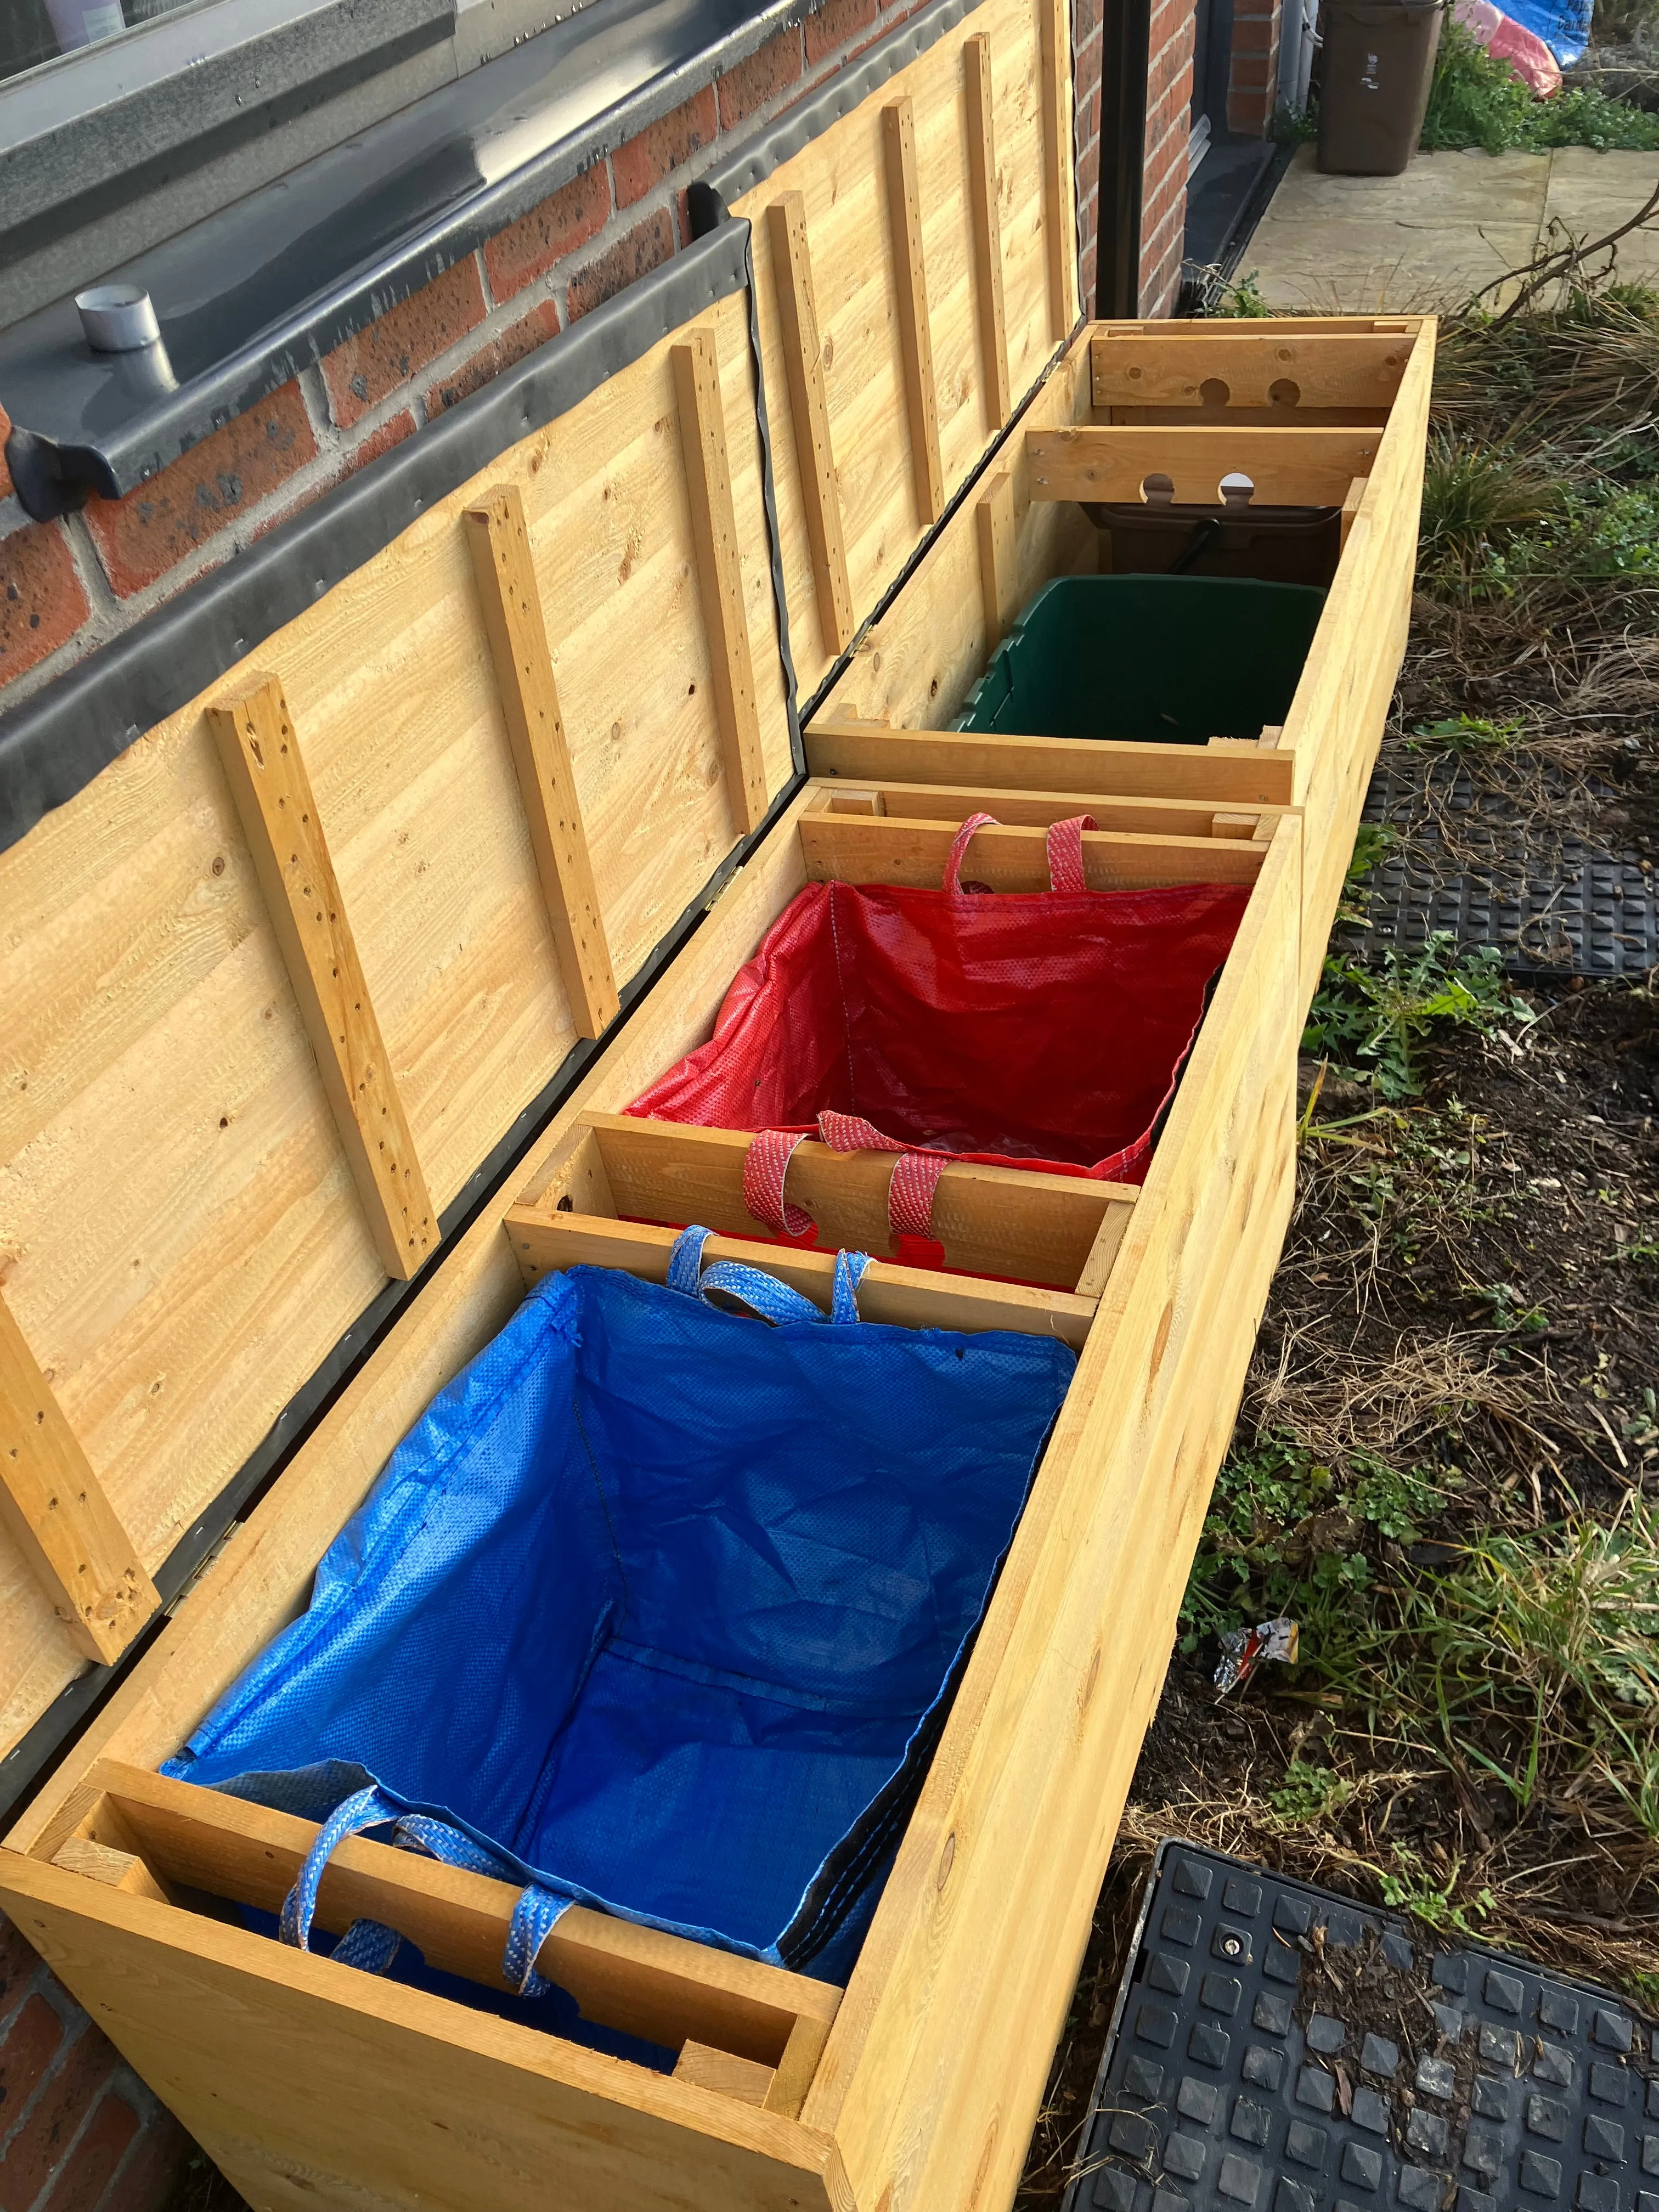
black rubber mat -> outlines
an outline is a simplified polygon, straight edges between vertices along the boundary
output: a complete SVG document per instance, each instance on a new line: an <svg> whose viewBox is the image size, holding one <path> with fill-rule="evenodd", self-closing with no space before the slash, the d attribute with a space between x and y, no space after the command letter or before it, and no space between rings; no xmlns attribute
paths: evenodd
<svg viewBox="0 0 1659 2212"><path fill-rule="evenodd" d="M1340 928L1341 940L1354 949L1419 948L1434 931L1451 931L1462 950L1495 944L1516 975L1600 977L1644 972L1659 963L1659 872L1644 872L1638 853L1595 849L1568 834L1554 838L1545 825L1508 819L1490 800L1477 811L1468 774L1432 769L1445 786L1437 805L1455 826L1456 852L1448 849L1431 824L1424 785L1431 766L1426 761L1414 770L1381 765L1373 779L1363 816L1366 823L1412 831L1409 861L1398 847L1383 856L1368 881L1364 925Z"/></svg>
<svg viewBox="0 0 1659 2212"><path fill-rule="evenodd" d="M1065 2212L1659 2212L1659 2035L1615 1996L1474 1946L1437 1949L1400 1920L1184 1844L1162 1846L1114 2018Z"/></svg>

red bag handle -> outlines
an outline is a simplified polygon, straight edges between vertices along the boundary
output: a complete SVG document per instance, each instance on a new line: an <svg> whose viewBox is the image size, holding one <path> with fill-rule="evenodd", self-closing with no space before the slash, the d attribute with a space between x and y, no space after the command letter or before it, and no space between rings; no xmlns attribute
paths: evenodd
<svg viewBox="0 0 1659 2212"><path fill-rule="evenodd" d="M757 1133L744 1158L743 1171L743 1196L747 1211L775 1232L800 1237L817 1227L812 1216L785 1198L784 1187L788 1164L804 1133L769 1128Z"/></svg>
<svg viewBox="0 0 1659 2212"><path fill-rule="evenodd" d="M1087 889L1083 861L1082 832L1097 828L1094 817L1087 813L1051 823L1045 840L1052 892L1080 892ZM960 872L972 839L985 826L1000 826L994 815L978 811L964 821L953 841L945 865L944 885L947 891L958 896L963 895Z"/></svg>

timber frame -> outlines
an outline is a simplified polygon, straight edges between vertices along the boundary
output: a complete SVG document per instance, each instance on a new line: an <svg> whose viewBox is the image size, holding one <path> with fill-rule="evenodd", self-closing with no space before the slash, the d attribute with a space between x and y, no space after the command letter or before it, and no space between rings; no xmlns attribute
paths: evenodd
<svg viewBox="0 0 1659 2212"><path fill-rule="evenodd" d="M848 113L751 180L733 211L753 223L753 294L728 288L441 499L0 855L21 1083L1 1087L0 1665L15 1734L87 1657L114 1657L156 1611L158 1561L340 1334L390 1283L420 1283L6 1838L4 1909L258 2212L542 2212L550 2186L576 2212L669 2203L700 2212L993 2212L1011 2202L1293 1200L1296 1051L1405 635L1434 331L1425 320L1086 326L1075 332L1065 16L1056 0L983 0ZM496 1335L540 1273L581 1262L661 1279L676 1227L690 1219L825 1304L835 1245L871 1251L862 1310L889 1325L1052 1332L1079 1365L859 1959L844 1990L573 1909L540 1958L588 2015L678 2052L667 2075L251 1934L228 1908L278 1902L314 1830L156 1771L309 1596L316 1564L432 1398ZM823 1249L770 1243L742 1196L748 1135L633 1118L628 1103L708 1035L732 976L810 881L937 884L958 828L983 811L971 867L998 892L1043 887L1046 828L1084 811L1091 886L1224 882L1248 890L1243 916L1140 1188L952 1163L934 1201L948 1274L902 1263L886 1218L890 1158L799 1145L789 1172ZM969 734L946 726L1033 591L1095 558L1079 500L1139 496L1148 475L1203 501L1237 467L1262 497L1340 507L1342 553L1284 729L1200 748ZM354 1838L323 1877L320 1922L388 1921L447 1970L496 1987L508 1887ZM458 1194L585 1039L599 1047L521 1160L457 1228ZM782 617L817 711L798 770ZM638 991L676 917L702 911L663 974ZM919 545L922 554L877 622L866 620Z"/></svg>
<svg viewBox="0 0 1659 2212"><path fill-rule="evenodd" d="M672 2079L288 1948L215 1917L201 1893L270 1907L314 1832L308 1824L159 1778L155 1770L245 1665L306 1604L314 1564L429 1397L494 1336L543 1269L586 1262L660 1278L673 1236L622 1213L711 1219L735 1253L827 1301L829 1258L744 1238L740 1139L625 1117L628 1099L705 1034L732 973L807 881L843 872L823 833L945 841L985 793L927 793L930 819L841 813L845 792L810 782L721 896L674 967L674 987L651 994L554 1122L530 1170L468 1231L12 1835L0 1872L6 1909L252 2203L286 2205L298 2173L313 2203L476 2204L476 2130L490 2113L492 2205L540 2204L551 2156L566 2203L608 2212L669 2185L681 2202L775 2208L1001 2203L1011 2195L1123 1795L1158 1686L1185 1566L1232 1415L1291 1200L1301 821L1293 809L1261 807L1249 835L1108 829L1085 838L1091 875L1130 855L1135 882L1192 880L1197 855L1253 886L1239 931L1142 1189L958 1165L941 1179L937 1219L950 1256L1070 1282L1050 1290L873 1264L860 1292L868 1318L908 1325L1053 1330L1079 1350L1078 1370L859 1964L844 1991L592 1916L562 1920L542 1960L598 2020L670 2039L682 2056ZM321 1889L325 1927L372 1911L455 1970L495 1985L510 1889L359 1839L337 1855ZM826 1230L883 1249L889 1162L796 1155ZM1041 881L1046 801L983 839L1020 842L998 867ZM1109 791L1087 795L1098 817L1192 820ZM349 2116L311 2085L349 2077Z"/></svg>
<svg viewBox="0 0 1659 2212"><path fill-rule="evenodd" d="M1314 991L1405 642L1436 337L1432 318L1405 317L1088 325L1073 340L970 495L931 543L902 593L865 633L805 731L812 773L866 784L889 775L915 783L1017 782L1041 775L1055 792L1099 781L1102 753L1113 757L1115 788L1227 807L1259 800L1297 806L1304 814L1304 1006ZM1341 553L1285 723L1252 739L1213 738L1206 749L963 733L950 727L1014 615L1048 579L1095 565L1095 532L1077 502L1142 499L1147 477L1166 477L1177 504L1216 502L1220 477L1233 471L1249 476L1261 502L1339 507Z"/></svg>

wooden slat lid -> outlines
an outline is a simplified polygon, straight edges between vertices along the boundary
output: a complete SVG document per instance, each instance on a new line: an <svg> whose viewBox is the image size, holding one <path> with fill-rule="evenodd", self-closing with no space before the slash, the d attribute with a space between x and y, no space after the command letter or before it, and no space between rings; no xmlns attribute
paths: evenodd
<svg viewBox="0 0 1659 2212"><path fill-rule="evenodd" d="M1079 314L1069 12L1061 0L929 0L929 4L705 179L719 202L754 223L756 289L791 643L803 710L1070 331Z"/></svg>
<svg viewBox="0 0 1659 2212"><path fill-rule="evenodd" d="M88 1662L113 1660L193 1569L216 1534L479 1190L545 1113L583 1038L602 1032L666 938L699 908L793 774L799 743L781 650L746 274L747 226L726 225L116 647L0 733L13 804L40 817L0 857L0 1753L35 1735L0 1777L9 1796L87 1692ZM133 697L170 708L130 729Z"/></svg>

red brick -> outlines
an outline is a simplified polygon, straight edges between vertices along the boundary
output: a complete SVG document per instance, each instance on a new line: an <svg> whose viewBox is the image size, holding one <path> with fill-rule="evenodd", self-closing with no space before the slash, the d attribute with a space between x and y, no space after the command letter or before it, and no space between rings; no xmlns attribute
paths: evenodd
<svg viewBox="0 0 1659 2212"><path fill-rule="evenodd" d="M571 322L585 314L672 256L675 250L672 213L666 207L655 211L569 278L566 307Z"/></svg>
<svg viewBox="0 0 1659 2212"><path fill-rule="evenodd" d="M486 242L483 249L486 270L494 298L502 302L596 236L612 211L609 173L602 161L582 173Z"/></svg>
<svg viewBox="0 0 1659 2212"><path fill-rule="evenodd" d="M290 383L209 436L120 501L94 498L83 511L106 571L118 596L127 597L156 580L256 507L269 494L316 457L317 448L297 384Z"/></svg>
<svg viewBox="0 0 1659 2212"><path fill-rule="evenodd" d="M878 0L826 0L826 4L806 17L804 28L807 65L813 66L826 59L876 22L878 13Z"/></svg>
<svg viewBox="0 0 1659 2212"><path fill-rule="evenodd" d="M749 58L716 80L720 127L729 131L767 105L801 77L803 70L801 32L793 26L779 33Z"/></svg>
<svg viewBox="0 0 1659 2212"><path fill-rule="evenodd" d="M17 1929L0 1915L0 2021L3 2021L21 2001L40 1964L39 1956ZM3 637L4 608L9 602L4 598L3 583L0 581L0 637ZM0 2136L4 2136L5 2117L0 2112ZM0 551L0 563L3 565L4 554ZM0 578L3 577L3 566L0 565Z"/></svg>
<svg viewBox="0 0 1659 2212"><path fill-rule="evenodd" d="M1247 53L1235 55L1231 64L1231 79L1233 88L1265 88L1270 78L1269 59L1266 53Z"/></svg>
<svg viewBox="0 0 1659 2212"><path fill-rule="evenodd" d="M174 2194L186 2166L207 2161L172 2115L161 2111L149 2124L126 2158L100 2212L161 2212ZM216 2203L230 2195L228 2190L213 2198Z"/></svg>
<svg viewBox="0 0 1659 2212"><path fill-rule="evenodd" d="M114 2072L118 2061L112 2045L88 2021L41 2086L31 2111L10 2142L0 2166L0 2212L26 2212L54 2174L88 2112Z"/></svg>
<svg viewBox="0 0 1659 2212"><path fill-rule="evenodd" d="M132 2106L113 2091L106 2089L59 2171L42 2212L94 2212L139 2126L139 2117Z"/></svg>
<svg viewBox="0 0 1659 2212"><path fill-rule="evenodd" d="M719 127L715 95L712 84L617 149L611 160L617 209L630 206L714 138Z"/></svg>
<svg viewBox="0 0 1659 2212"><path fill-rule="evenodd" d="M0 2051L0 2142L17 2126L30 2098L64 2040L64 2026L56 2011L37 1993L30 1996L15 2018Z"/></svg>
<svg viewBox="0 0 1659 2212"><path fill-rule="evenodd" d="M10 434L12 426L9 416L3 409L0 407L0 498L10 496L14 490L14 486L4 456L4 445Z"/></svg>
<svg viewBox="0 0 1659 2212"><path fill-rule="evenodd" d="M349 476L416 434L416 426L413 413L406 409L400 411L362 441L350 453L342 476Z"/></svg>
<svg viewBox="0 0 1659 2212"><path fill-rule="evenodd" d="M449 375L429 387L423 400L428 422L489 382L502 370L559 333L560 324L556 303L550 298L543 301L532 311L491 338Z"/></svg>
<svg viewBox="0 0 1659 2212"><path fill-rule="evenodd" d="M321 365L334 419L343 428L354 426L368 411L483 322L487 311L477 264L471 254L325 356Z"/></svg>
<svg viewBox="0 0 1659 2212"><path fill-rule="evenodd" d="M1083 155L1077 165L1077 188L1080 200L1086 204L1092 202L1098 184L1100 159L1097 140Z"/></svg>
<svg viewBox="0 0 1659 2212"><path fill-rule="evenodd" d="M90 611L63 528L55 524L29 525L0 541L0 686L16 679L70 638L85 623Z"/></svg>

